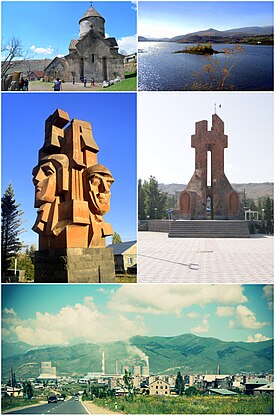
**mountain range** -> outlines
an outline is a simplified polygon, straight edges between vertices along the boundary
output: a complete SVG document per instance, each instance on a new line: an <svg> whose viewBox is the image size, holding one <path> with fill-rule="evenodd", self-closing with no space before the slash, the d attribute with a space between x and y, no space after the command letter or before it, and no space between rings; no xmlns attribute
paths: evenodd
<svg viewBox="0 0 275 416"><path fill-rule="evenodd" d="M102 344L85 343L68 346L51 346L35 349L30 346L28 351L19 353L13 344L13 355L7 355L8 342L2 352L2 376L8 378L11 366L18 377L37 377L40 373L41 361L51 361L53 366L57 367L57 375L83 376L89 372L101 372L101 353L104 348L105 355L105 368L107 373L114 374L117 359L120 367L124 365L145 365L149 358L150 373L157 374L175 374L180 371L186 374L199 373L215 373L218 363L223 374L231 374L243 372L273 372L273 340L255 343L239 342L227 342L214 338L200 337L189 333L172 337L158 337L138 336L130 338L129 341L119 341Z"/></svg>
<svg viewBox="0 0 275 416"><path fill-rule="evenodd" d="M232 40L241 38L245 38L253 36L269 36L273 35L274 27L270 26L262 27L254 26L252 27L247 27L237 28L221 31L211 28L204 30L181 35L176 36L171 38L157 38L159 39L151 38L147 38L139 35L138 41L165 41L181 43L185 43L205 41L210 41Z"/></svg>

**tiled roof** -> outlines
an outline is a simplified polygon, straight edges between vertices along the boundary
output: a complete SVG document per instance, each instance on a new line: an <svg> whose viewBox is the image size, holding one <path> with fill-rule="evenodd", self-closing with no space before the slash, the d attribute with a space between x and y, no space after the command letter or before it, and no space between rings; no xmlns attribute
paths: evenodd
<svg viewBox="0 0 275 416"><path fill-rule="evenodd" d="M267 390L273 391L274 389L274 383L273 382L266 385L255 388L254 390L264 391Z"/></svg>
<svg viewBox="0 0 275 416"><path fill-rule="evenodd" d="M115 38L116 37L110 37L106 39L110 45L110 46L115 47L113 46L118 46L117 42Z"/></svg>
<svg viewBox="0 0 275 416"><path fill-rule="evenodd" d="M76 45L78 41L79 40L72 39L69 46L69 50L72 49L76 49Z"/></svg>
<svg viewBox="0 0 275 416"><path fill-rule="evenodd" d="M235 395L238 393L229 390L227 389L207 389L210 391L217 394L224 395Z"/></svg>
<svg viewBox="0 0 275 416"><path fill-rule="evenodd" d="M99 17L105 20L93 7L94 6L90 6L88 10L86 12L82 17L80 20L81 22L84 19L91 17Z"/></svg>
<svg viewBox="0 0 275 416"><path fill-rule="evenodd" d="M252 385L256 384L263 385L268 384L268 380L261 378L257 378L253 379L245 383L247 385L253 384Z"/></svg>
<svg viewBox="0 0 275 416"><path fill-rule="evenodd" d="M123 253L135 244L136 244L137 241L135 239L134 241L124 242L115 244L111 244L106 247L109 248L113 248L114 254L115 255L123 254Z"/></svg>

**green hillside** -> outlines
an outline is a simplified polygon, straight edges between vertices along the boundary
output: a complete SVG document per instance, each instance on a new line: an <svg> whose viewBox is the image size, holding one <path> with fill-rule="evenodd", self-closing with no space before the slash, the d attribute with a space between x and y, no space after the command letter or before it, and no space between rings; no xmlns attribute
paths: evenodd
<svg viewBox="0 0 275 416"><path fill-rule="evenodd" d="M135 337L129 340L149 356L150 364L150 370L155 373L169 373L173 370L181 369L184 373L215 372L218 363L219 363L223 374L232 373L236 373L241 371L252 372L271 371L273 367L273 340L257 343L233 342L226 342L213 338L200 337L190 334L185 334L175 337Z"/></svg>
<svg viewBox="0 0 275 416"><path fill-rule="evenodd" d="M174 374L179 370L186 374L205 372L215 372L218 363L223 374L231 374L243 371L250 372L273 372L273 340L256 343L234 342L226 342L213 338L200 337L190 334L185 334L174 337L147 337L141 336L133 337L128 341L121 341L98 345L97 344L87 343L70 346L47 347L28 351L26 353L3 357L2 364L2 371L3 377L7 377L12 366L18 377L37 377L40 373L41 361L51 361L53 366L56 366L58 375L82 376L90 372L101 372L101 353L103 348L105 353L105 372L111 374L115 373L117 359L120 370L122 365L145 365L145 355L149 357L150 373Z"/></svg>

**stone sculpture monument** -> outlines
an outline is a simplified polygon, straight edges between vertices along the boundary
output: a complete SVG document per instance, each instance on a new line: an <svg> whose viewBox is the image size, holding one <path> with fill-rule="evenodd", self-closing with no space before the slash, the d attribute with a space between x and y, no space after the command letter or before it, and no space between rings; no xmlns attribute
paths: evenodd
<svg viewBox="0 0 275 416"><path fill-rule="evenodd" d="M191 145L195 150L195 171L185 190L181 193L179 202L180 208L180 217L184 219L205 219L209 218L218 220L231 219L239 219L240 209L240 203L238 194L232 187L227 178L224 172L224 149L228 147L228 137L224 133L224 123L217 114L212 114L212 127L210 131L208 129L208 124L206 120L196 122L195 134L191 138ZM211 158L211 181L209 185L207 182L208 173L207 170L209 165L207 164L208 151Z"/></svg>
<svg viewBox="0 0 275 416"><path fill-rule="evenodd" d="M113 282L115 274L114 267L114 258L112 249L106 248L105 237L114 234L111 225L105 222L103 217L110 209L111 187L114 181L112 174L106 167L98 163L97 156L99 148L93 137L92 128L89 122L73 119L71 122L68 113L58 109L45 121L45 139L43 147L39 151L38 165L33 169L33 182L35 186L35 207L38 208L36 221L32 229L39 234L39 249L36 253L35 262L35 282Z"/></svg>

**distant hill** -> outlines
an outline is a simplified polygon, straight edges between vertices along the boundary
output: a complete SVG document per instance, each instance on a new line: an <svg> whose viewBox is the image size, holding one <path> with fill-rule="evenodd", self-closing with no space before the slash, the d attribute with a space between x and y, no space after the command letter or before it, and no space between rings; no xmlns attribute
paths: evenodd
<svg viewBox="0 0 275 416"><path fill-rule="evenodd" d="M253 35L269 35L273 34L274 30L274 27L272 26L258 27L260 26L256 26L252 27L245 27L227 30L223 32L226 33L239 33Z"/></svg>
<svg viewBox="0 0 275 416"><path fill-rule="evenodd" d="M138 41L141 42L169 42L170 40L170 38L147 38L142 36L138 36Z"/></svg>
<svg viewBox="0 0 275 416"><path fill-rule="evenodd" d="M101 371L101 350L105 350L105 367L107 373L115 373L115 364L117 359L120 365L144 365L146 356L149 357L150 373L175 374L178 370L187 374L216 371L218 362L223 373L238 373L242 371L253 372L273 372L273 340L256 343L234 342L226 342L213 338L200 337L190 334L184 334L176 337L153 337L139 336L133 337L128 341L121 341L98 345L97 344L87 343L69 346L48 347L29 351L25 353L3 358L2 363L2 371L3 377L8 377L11 366L18 377L38 377L42 361L51 361L53 366L56 366L58 375L66 375L83 376L88 372Z"/></svg>
<svg viewBox="0 0 275 416"><path fill-rule="evenodd" d="M11 366L19 377L37 377L40 373L41 362L46 361L51 361L53 366L57 367L58 375L64 375L83 376L89 372L101 372L101 353L103 348L105 352L105 364L106 370L110 373L115 373L115 361L118 360L120 366L125 365L141 364L145 361L139 357L142 355L141 350L138 350L128 342L121 342L119 341L106 344L101 344L85 343L69 346L50 346L29 351L28 352L7 357L2 359L2 373L4 377L8 376Z"/></svg>
<svg viewBox="0 0 275 416"><path fill-rule="evenodd" d="M9 343L2 341L1 348L2 357L5 358L10 356L24 353L34 348L33 347L33 346L23 342L17 342Z"/></svg>
<svg viewBox="0 0 275 416"><path fill-rule="evenodd" d="M186 373L208 372L216 370L217 363L219 363L223 374L231 373L236 373L242 371L270 371L273 366L273 340L259 343L231 342L226 342L213 338L200 337L190 334L184 334L176 337L142 337L142 336L131 338L131 343L133 343L149 356L150 368L154 373L168 373L179 369Z"/></svg>
<svg viewBox="0 0 275 416"><path fill-rule="evenodd" d="M203 41L222 42L228 41L236 39L245 38L253 36L272 36L274 31L274 27L270 26L262 27L255 26L251 27L247 27L237 28L221 31L211 28L204 30L194 32L176 36L169 39L168 38L152 39L141 36L137 37L139 41L167 41L180 43L201 42Z"/></svg>
<svg viewBox="0 0 275 416"><path fill-rule="evenodd" d="M53 59L48 59L44 58L46 59L23 60L16 60L12 61L11 65L8 71L7 70L7 75L11 74L14 72L18 71L24 73L29 73L33 71L44 71L44 70L49 64L52 60ZM2 64L3 66L3 61Z"/></svg>
<svg viewBox="0 0 275 416"><path fill-rule="evenodd" d="M235 190L240 193L245 189L246 195L248 198L252 198L256 201L258 197L267 196L273 198L274 188L274 184L271 182L266 182L264 183L253 183L231 184ZM173 195L177 192L181 192L186 188L187 184L167 184L159 183L159 189L164 192L169 193L167 194Z"/></svg>
<svg viewBox="0 0 275 416"><path fill-rule="evenodd" d="M215 29L211 28L201 31L194 32L179 36L174 37L169 40L175 42L182 43L197 38L201 37L222 38L229 38L227 37L236 38L250 36L268 35L272 35L274 30L273 26L269 26L265 27L246 27L226 30L224 31L219 31Z"/></svg>

